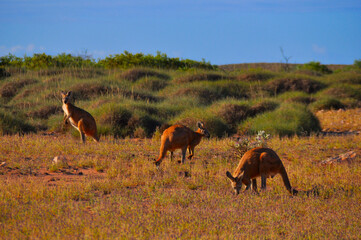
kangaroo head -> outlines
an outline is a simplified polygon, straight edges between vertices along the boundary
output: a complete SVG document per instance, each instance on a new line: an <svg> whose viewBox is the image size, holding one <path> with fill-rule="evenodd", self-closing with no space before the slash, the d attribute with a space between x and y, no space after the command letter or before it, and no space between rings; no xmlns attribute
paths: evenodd
<svg viewBox="0 0 361 240"><path fill-rule="evenodd" d="M237 194L238 195L242 187L242 177L244 176L237 177L233 177L233 176L228 170L226 173L226 176L230 179L232 188L234 190L235 194Z"/></svg>
<svg viewBox="0 0 361 240"><path fill-rule="evenodd" d="M208 131L204 126L204 123L202 122L198 122L197 124L198 130L196 131L202 134L206 137L208 138L210 137L210 133Z"/></svg>
<svg viewBox="0 0 361 240"><path fill-rule="evenodd" d="M65 105L66 104L70 102L73 94L72 93L70 90L68 93L64 93L66 92L61 91L62 101Z"/></svg>

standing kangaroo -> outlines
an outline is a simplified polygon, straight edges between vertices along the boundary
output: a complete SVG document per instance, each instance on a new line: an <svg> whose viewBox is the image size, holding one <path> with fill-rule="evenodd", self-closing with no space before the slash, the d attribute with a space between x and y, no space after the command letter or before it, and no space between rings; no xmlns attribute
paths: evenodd
<svg viewBox="0 0 361 240"><path fill-rule="evenodd" d="M90 136L97 142L99 141L99 137L97 133L97 128L96 123L94 119L91 114L84 110L73 105L70 101L72 97L72 92L70 91L66 93L62 91L61 93L62 99L62 104L63 102L62 108L64 112L64 124L68 124L68 120L72 126L77 129L80 133L82 142L85 143L85 135Z"/></svg>
<svg viewBox="0 0 361 240"><path fill-rule="evenodd" d="M181 125L174 125L166 129L163 133L161 137L161 142L160 153L159 158L154 162L158 167L166 155L167 151L171 151L171 158L173 155L173 151L177 149L182 149L182 156L181 163L184 163L187 149L188 147L190 155L188 157L190 160L194 155L194 149L200 142L203 136L209 138L210 136L209 132L204 126L202 122L197 123L198 128L195 132L189 128L185 126Z"/></svg>
<svg viewBox="0 0 361 240"><path fill-rule="evenodd" d="M272 149L268 148L264 148L258 147L259 148L254 148L246 152L241 159L233 175L227 171L226 173L227 177L231 180L231 184L236 194L240 194L239 193L242 187L242 183L246 185L246 190L250 189L252 179L252 187L255 192L257 192L257 185L256 178L261 176L261 189L266 189L266 178L273 177L279 173L282 177L283 181L286 188L291 194L295 195L299 192L297 190L292 188L287 174L284 166L282 162L276 153Z"/></svg>

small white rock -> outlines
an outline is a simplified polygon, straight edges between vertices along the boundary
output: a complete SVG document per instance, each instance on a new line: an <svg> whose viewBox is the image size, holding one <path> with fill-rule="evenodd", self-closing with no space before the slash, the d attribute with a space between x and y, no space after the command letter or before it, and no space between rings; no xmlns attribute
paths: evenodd
<svg viewBox="0 0 361 240"><path fill-rule="evenodd" d="M66 157L62 156L57 156L53 158L52 162L55 166L55 164L68 165L68 162Z"/></svg>

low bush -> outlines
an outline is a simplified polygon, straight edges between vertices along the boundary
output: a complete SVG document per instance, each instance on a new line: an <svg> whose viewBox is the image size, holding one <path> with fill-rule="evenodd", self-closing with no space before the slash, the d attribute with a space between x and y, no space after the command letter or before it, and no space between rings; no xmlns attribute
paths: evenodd
<svg viewBox="0 0 361 240"><path fill-rule="evenodd" d="M132 135L134 136L135 132L140 128L143 130L145 137L151 137L156 130L156 128L161 126L162 123L158 121L155 117L150 115L143 112L134 112L131 118L129 119L127 128L128 127L130 130Z"/></svg>
<svg viewBox="0 0 361 240"><path fill-rule="evenodd" d="M259 114L261 114L268 111L271 111L277 108L279 104L277 102L265 100L258 103L256 103L250 107L249 112L249 116L251 117L255 116Z"/></svg>
<svg viewBox="0 0 361 240"><path fill-rule="evenodd" d="M83 100L93 98L93 97L108 94L111 92L111 88L108 86L101 83L91 82L87 82L89 83L78 83L72 86L71 90L74 94L74 98L77 100Z"/></svg>
<svg viewBox="0 0 361 240"><path fill-rule="evenodd" d="M28 115L26 116L33 118L48 119L49 117L50 116L54 114L60 114L62 110L60 105L46 105L34 110L32 110L26 114Z"/></svg>
<svg viewBox="0 0 361 240"><path fill-rule="evenodd" d="M247 71L247 72L237 75L236 79L240 81L247 81L251 82L260 81L262 82L270 79L276 76L274 73L266 71Z"/></svg>
<svg viewBox="0 0 361 240"><path fill-rule="evenodd" d="M142 131L146 137L151 137L155 131L157 127L161 126L162 122L157 118L156 114L151 114L129 104L129 102L119 104L109 103L104 105L99 109L95 110L95 115L97 115L99 120L99 125L108 126L108 132L117 138L124 138L128 136L132 137L133 136L140 137Z"/></svg>
<svg viewBox="0 0 361 240"><path fill-rule="evenodd" d="M348 72L343 72L335 73L331 75L327 75L327 76L325 79L326 82L330 84L338 84L342 83L349 84L361 84L361 72L359 71L346 71Z"/></svg>
<svg viewBox="0 0 361 240"><path fill-rule="evenodd" d="M249 102L236 100L237 99L225 99L215 103L208 107L208 111L214 114L223 120L228 126L231 130L231 132L236 132L237 126L248 118L253 117L264 112L274 110L278 105L278 103L271 101L265 101L253 103L253 104Z"/></svg>
<svg viewBox="0 0 361 240"><path fill-rule="evenodd" d="M189 97L194 99L200 103L204 105L209 105L214 101L226 98L244 99L248 98L247 86L243 83L236 83L238 82L223 80L225 81L207 82L209 81L196 82L188 84L183 84L179 86L174 86L170 88L165 88L162 92L162 94L172 98L174 96L179 97Z"/></svg>
<svg viewBox="0 0 361 240"><path fill-rule="evenodd" d="M319 72L313 70L307 69L298 69L292 72L293 74L304 75L314 77L318 77L323 76L323 74Z"/></svg>
<svg viewBox="0 0 361 240"><path fill-rule="evenodd" d="M32 132L36 132L36 128L30 124L22 117L17 115L11 114L6 110L2 109L0 109L0 135L8 135L20 133L23 134Z"/></svg>
<svg viewBox="0 0 361 240"><path fill-rule="evenodd" d="M37 80L33 79L21 79L23 80L18 80L10 81L4 84L0 87L0 96L4 98L11 98L15 96L18 91L22 88L27 85L33 84L37 82Z"/></svg>
<svg viewBox="0 0 361 240"><path fill-rule="evenodd" d="M312 132L316 132L321 130L319 122L317 118L307 109L305 105L293 103L291 104L283 104L278 108L274 111L262 114L250 119L248 119L240 125L240 129L244 132L244 127L248 133L254 134L259 131L263 130L274 135L285 136L308 134Z"/></svg>
<svg viewBox="0 0 361 240"><path fill-rule="evenodd" d="M322 73L323 74L329 74L333 72L325 65L323 65L319 62L311 61L311 62L303 64L303 65L298 66L298 69L303 69L310 70Z"/></svg>
<svg viewBox="0 0 361 240"><path fill-rule="evenodd" d="M354 62L353 66L356 68L361 69L361 59L357 59L359 60L354 60Z"/></svg>
<svg viewBox="0 0 361 240"><path fill-rule="evenodd" d="M316 101L310 105L310 107L313 111L326 110L334 110L341 109L345 108L345 105L338 100L334 98L330 97L326 97L328 98L322 98Z"/></svg>
<svg viewBox="0 0 361 240"><path fill-rule="evenodd" d="M115 112L113 112L112 117L110 122L113 136L116 138L124 138L130 135L131 134L131 130L128 126L128 123L131 118L132 115L131 112L125 109L119 109Z"/></svg>
<svg viewBox="0 0 361 240"><path fill-rule="evenodd" d="M339 99L352 98L357 99L355 100L361 101L361 86L359 85L345 84L334 84L329 87L318 94L317 95L322 97L323 96L327 96Z"/></svg>
<svg viewBox="0 0 361 240"><path fill-rule="evenodd" d="M220 80L225 78L224 76L218 73L206 73L192 72L184 75L182 75L174 79L173 81L177 83L187 83L201 81L215 81Z"/></svg>
<svg viewBox="0 0 361 240"><path fill-rule="evenodd" d="M218 138L224 137L232 133L231 129L229 127L226 122L218 117L218 116L203 108L197 108L185 111L171 120L170 121L171 124L182 124L196 131L197 122L200 121L204 122L205 126L210 133L211 137L220 137Z"/></svg>
<svg viewBox="0 0 361 240"><path fill-rule="evenodd" d="M121 74L121 78L134 82L144 77L154 77L160 79L167 79L170 77L166 75L155 71L151 69L143 68L134 68L125 71Z"/></svg>
<svg viewBox="0 0 361 240"><path fill-rule="evenodd" d="M273 80L266 84L266 88L270 93L275 95L289 91L302 91L308 93L313 93L318 91L325 87L326 86L322 83L318 81L308 78L297 76L295 77L284 77Z"/></svg>
<svg viewBox="0 0 361 240"><path fill-rule="evenodd" d="M217 115L224 120L227 124L231 125L235 125L244 120L249 116L249 111L250 107L249 106L245 104L241 105L229 103L230 104L225 103L227 104L222 104Z"/></svg>
<svg viewBox="0 0 361 240"><path fill-rule="evenodd" d="M140 79L135 83L134 88L140 90L154 91L158 91L164 88L168 85L168 81L163 79L160 79L156 77L145 77Z"/></svg>
<svg viewBox="0 0 361 240"><path fill-rule="evenodd" d="M307 105L316 101L316 98L311 96L308 94L304 92L298 91L293 91L291 92L286 92L278 96L278 100L279 99L286 102L293 102L305 104Z"/></svg>
<svg viewBox="0 0 361 240"><path fill-rule="evenodd" d="M5 69L6 68L1 67L0 68L0 79L8 77L12 76L10 75L12 74Z"/></svg>

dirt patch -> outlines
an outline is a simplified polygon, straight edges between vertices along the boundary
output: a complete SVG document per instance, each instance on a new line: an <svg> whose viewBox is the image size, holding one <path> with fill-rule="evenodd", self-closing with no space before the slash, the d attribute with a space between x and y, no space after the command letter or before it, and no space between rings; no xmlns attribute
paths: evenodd
<svg viewBox="0 0 361 240"><path fill-rule="evenodd" d="M34 170L27 171L23 171L22 169L17 168L7 167L5 163L3 166L0 166L0 178L11 178L22 177L26 176L32 178L40 180L46 184L50 186L54 186L67 184L77 182L89 177L94 178L102 179L106 177L106 173L102 172L99 172L94 169L90 168L79 168L73 167L63 168L56 171L51 171L47 168L42 168Z"/></svg>

